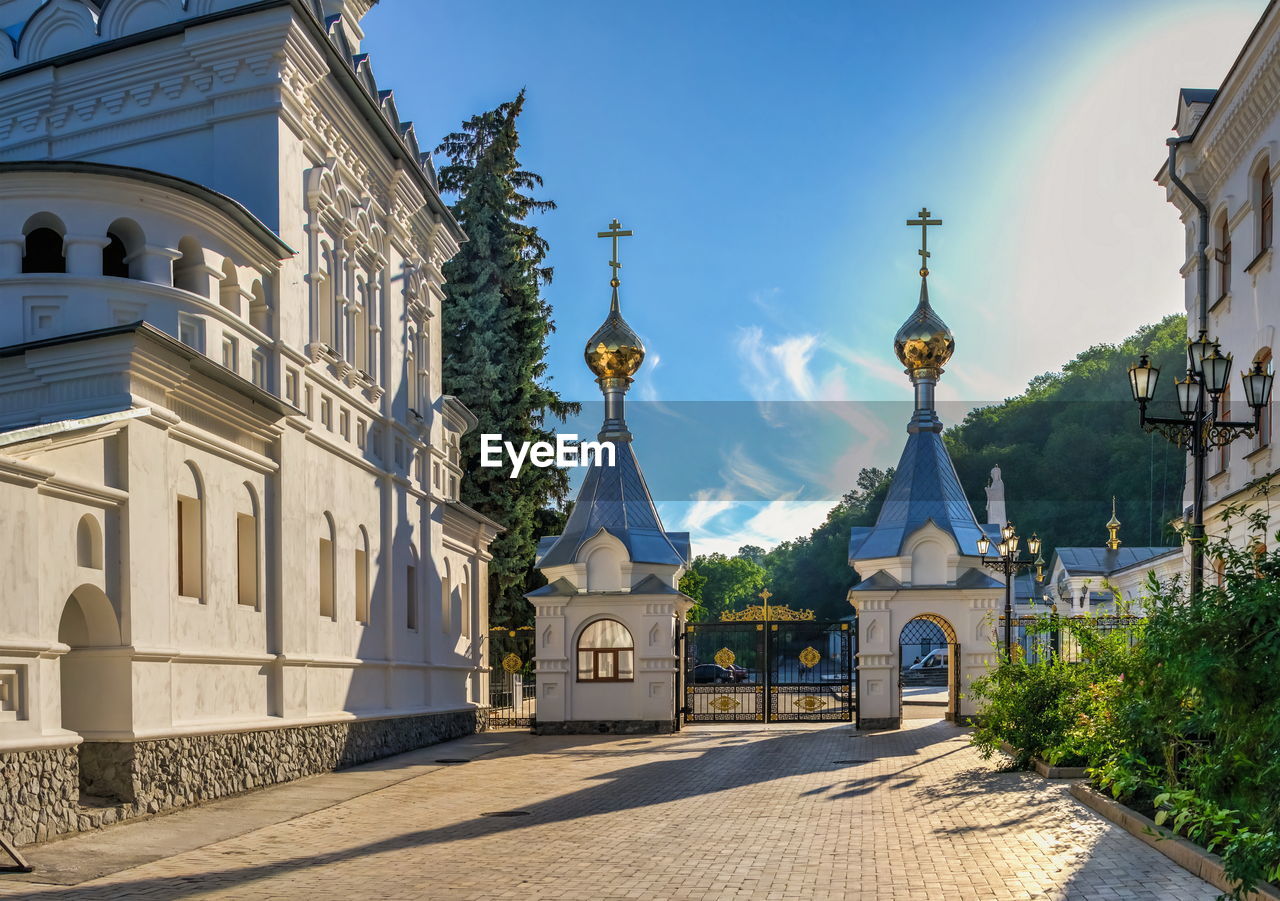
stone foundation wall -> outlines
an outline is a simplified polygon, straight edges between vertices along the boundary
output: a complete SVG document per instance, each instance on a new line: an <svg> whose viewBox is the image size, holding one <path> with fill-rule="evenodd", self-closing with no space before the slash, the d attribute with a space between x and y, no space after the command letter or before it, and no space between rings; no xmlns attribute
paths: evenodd
<svg viewBox="0 0 1280 901"><path fill-rule="evenodd" d="M611 721L559 721L545 722L535 721L532 730L534 734L543 735L614 734L667 734L675 731L673 721L613 720Z"/></svg>
<svg viewBox="0 0 1280 901"><path fill-rule="evenodd" d="M78 769L75 746L49 749L0 753L0 827L17 845L46 840L55 835L73 830L77 827L79 807Z"/></svg>
<svg viewBox="0 0 1280 901"><path fill-rule="evenodd" d="M873 731L898 729L902 726L900 717L883 717L879 718L863 717L860 722L859 729L862 731Z"/></svg>
<svg viewBox="0 0 1280 901"><path fill-rule="evenodd" d="M60 833L92 829L123 819L176 809L312 775L336 770L481 731L487 727L487 709L471 711L384 718L241 732L213 733L135 742L87 742L72 748L0 754L0 821L18 844L40 841Z"/></svg>

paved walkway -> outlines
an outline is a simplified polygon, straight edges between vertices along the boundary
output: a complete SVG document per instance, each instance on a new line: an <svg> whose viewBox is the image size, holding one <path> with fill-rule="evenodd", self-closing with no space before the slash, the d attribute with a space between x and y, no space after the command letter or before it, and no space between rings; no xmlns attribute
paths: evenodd
<svg viewBox="0 0 1280 901"><path fill-rule="evenodd" d="M263 823L273 795L283 798L314 780L33 849L36 861L63 860L62 881L73 881L76 859L97 859L82 875L101 873L108 858L127 868L74 885L51 885L0 876L0 898L67 899L195 898L419 901L423 899L868 899L1141 899L1183 901L1216 898L1217 891L1069 798L1064 787L1028 774L1000 772L997 761L982 761L967 745L967 733L943 722L914 722L905 730L860 736L847 727L697 727L676 736L557 738L504 733L479 736L313 781L344 800L298 815L299 802L278 804L278 822ZM147 829L182 840L140 856L138 836ZM201 821L221 824L205 846L190 834ZM254 798L256 818L235 811ZM434 764L450 756L473 761L457 765ZM237 817L244 821L240 835L227 835Z"/></svg>

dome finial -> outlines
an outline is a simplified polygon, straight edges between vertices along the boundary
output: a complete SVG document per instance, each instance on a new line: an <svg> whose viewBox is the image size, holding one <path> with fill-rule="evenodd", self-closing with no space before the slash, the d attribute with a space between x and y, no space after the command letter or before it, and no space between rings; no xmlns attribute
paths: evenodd
<svg viewBox="0 0 1280 901"><path fill-rule="evenodd" d="M920 254L922 262L920 270L921 282L920 296L917 308L895 335L895 352L910 376L924 370L932 371L935 380L954 352L954 337L951 331L931 307L927 289L928 260L931 255L927 248L927 230L929 226L940 226L943 220L930 218L928 207L921 209L918 219L907 220L908 226L918 226L922 229Z"/></svg>
<svg viewBox="0 0 1280 901"><path fill-rule="evenodd" d="M599 434L600 440L629 440L631 436L627 429L623 415L623 398L645 357L645 349L640 339L621 316L618 289L620 285L618 274L622 265L618 259L618 238L632 236L632 231L622 229L619 220L614 218L606 231L599 232L598 237L612 238L612 257L609 264L612 270L610 284L612 292L610 308L607 318L588 341L584 350L585 361L595 376L605 397L605 421Z"/></svg>
<svg viewBox="0 0 1280 901"><path fill-rule="evenodd" d="M1121 525L1116 513L1116 499L1113 495L1112 502L1112 512L1111 517L1106 526L1109 533L1109 537L1106 546L1109 550L1118 550L1122 544L1118 536L1118 531Z"/></svg>

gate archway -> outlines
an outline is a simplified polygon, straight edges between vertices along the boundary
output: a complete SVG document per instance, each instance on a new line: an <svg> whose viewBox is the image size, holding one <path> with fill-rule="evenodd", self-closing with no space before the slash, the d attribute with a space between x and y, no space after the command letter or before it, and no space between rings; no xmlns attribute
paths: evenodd
<svg viewBox="0 0 1280 901"><path fill-rule="evenodd" d="M921 613L908 620L899 632L898 655L899 714L902 719L932 718L940 713L949 721L959 720L960 650L956 631L947 619L932 613Z"/></svg>

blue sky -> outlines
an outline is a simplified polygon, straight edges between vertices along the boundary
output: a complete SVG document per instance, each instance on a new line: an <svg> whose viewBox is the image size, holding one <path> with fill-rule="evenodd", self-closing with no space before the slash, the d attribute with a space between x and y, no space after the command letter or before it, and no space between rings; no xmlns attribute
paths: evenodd
<svg viewBox="0 0 1280 901"><path fill-rule="evenodd" d="M1247 2L902 3L531 3L382 0L363 22L375 72L427 148L469 116L528 90L521 161L546 179L543 193L560 207L536 221L551 246L556 281L547 290L559 330L550 341L550 372L565 397L592 400L599 395L580 357L582 346L607 311L608 242L594 237L614 215L637 234L623 242L623 310L650 350L631 396L669 419L637 434L637 449L669 528L691 528L697 552L771 543L808 531L864 465L893 465L901 446L909 386L891 352L892 335L917 301L918 233L902 224L924 203L947 224L930 235L933 304L957 334L957 352L939 390L949 422L974 405L1018 393L1032 375L1056 368L1088 344L1116 340L1182 306L1181 226L1152 177L1163 159L1178 86L1216 87L1266 4ZM833 425L800 442L795 428L808 408L786 402L818 402ZM739 403L714 415L686 402Z"/></svg>

